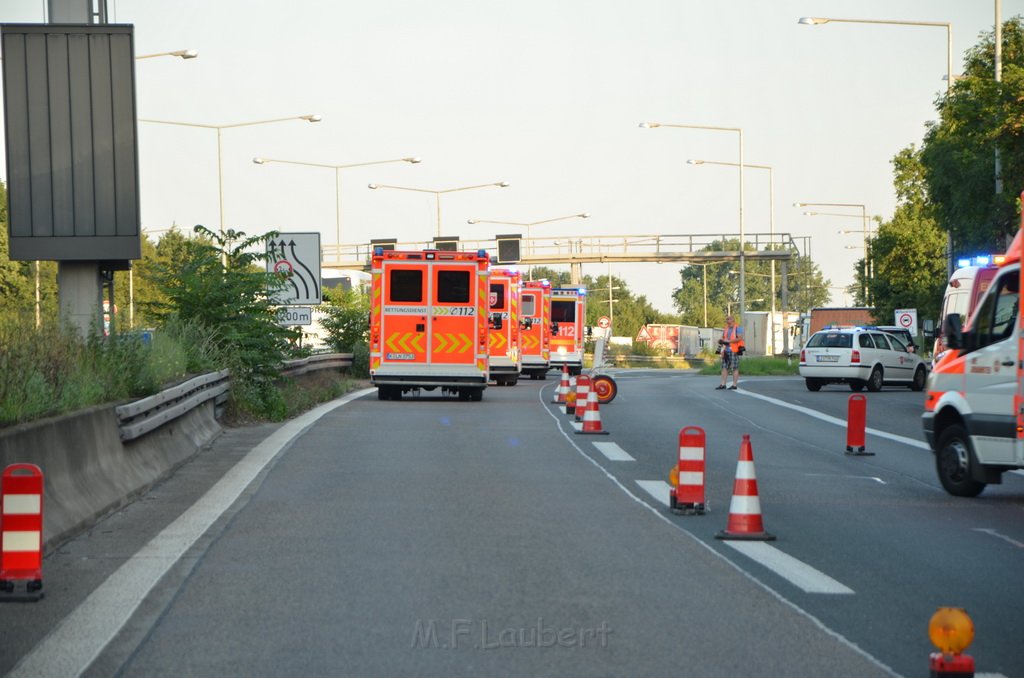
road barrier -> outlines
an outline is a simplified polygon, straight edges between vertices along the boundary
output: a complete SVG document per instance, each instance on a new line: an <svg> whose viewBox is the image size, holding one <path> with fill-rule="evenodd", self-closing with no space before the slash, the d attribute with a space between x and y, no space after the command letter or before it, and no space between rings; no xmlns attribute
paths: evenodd
<svg viewBox="0 0 1024 678"><path fill-rule="evenodd" d="M848 419L846 453L851 455L872 456L874 452L867 452L865 447L866 429L866 397L861 394L854 394L849 397L848 404Z"/></svg>
<svg viewBox="0 0 1024 678"><path fill-rule="evenodd" d="M679 431L678 460L673 477L675 481L670 491L670 508L674 513L703 515L706 509L705 492L705 463L706 435L702 428L695 426L688 426Z"/></svg>
<svg viewBox="0 0 1024 678"><path fill-rule="evenodd" d="M585 374L581 374L576 377L576 401L577 405L574 412L574 417L576 421L582 421L586 408L586 404L588 401L591 382L590 376Z"/></svg>
<svg viewBox="0 0 1024 678"><path fill-rule="evenodd" d="M61 416L0 429L0 468L7 464L29 462L45 470L44 492L47 507L42 537L44 551L48 551L129 502L161 480L217 437L223 429L217 419L227 398L230 385L228 374L222 371L196 377L152 396L121 405L101 405ZM323 354L284 363L281 377L295 377L319 370L351 366L352 354Z"/></svg>
<svg viewBox="0 0 1024 678"><path fill-rule="evenodd" d="M25 581L27 596L19 600L37 600L42 597L43 507L44 484L42 470L34 464L20 463L9 465L0 477L0 575L0 590L5 595L14 593L16 581Z"/></svg>

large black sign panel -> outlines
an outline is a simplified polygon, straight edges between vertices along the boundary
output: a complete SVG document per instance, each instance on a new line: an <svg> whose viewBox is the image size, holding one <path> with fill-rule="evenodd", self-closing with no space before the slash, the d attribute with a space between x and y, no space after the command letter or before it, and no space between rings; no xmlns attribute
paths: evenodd
<svg viewBox="0 0 1024 678"><path fill-rule="evenodd" d="M135 105L133 26L99 25L8 24L1 26L9 212L10 259L15 260L125 260L141 258L136 109Z"/></svg>

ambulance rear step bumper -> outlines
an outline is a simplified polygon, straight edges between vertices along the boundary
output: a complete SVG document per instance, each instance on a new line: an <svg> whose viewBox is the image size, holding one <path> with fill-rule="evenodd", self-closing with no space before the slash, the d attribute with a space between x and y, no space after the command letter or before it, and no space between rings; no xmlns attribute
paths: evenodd
<svg viewBox="0 0 1024 678"><path fill-rule="evenodd" d="M375 386L385 385L390 386L417 387L443 387L455 385L479 385L486 386L487 380L486 376L470 377L455 376L449 377L436 376L428 377L421 375L389 375L371 377L371 383Z"/></svg>

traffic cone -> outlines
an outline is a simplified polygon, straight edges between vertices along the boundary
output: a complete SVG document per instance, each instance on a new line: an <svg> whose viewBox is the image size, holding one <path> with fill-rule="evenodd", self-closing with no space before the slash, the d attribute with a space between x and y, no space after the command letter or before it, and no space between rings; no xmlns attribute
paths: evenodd
<svg viewBox="0 0 1024 678"><path fill-rule="evenodd" d="M599 412L599 408L596 390L589 391L585 410L581 430L575 431L576 434L597 434L606 435L610 432L602 429Z"/></svg>
<svg viewBox="0 0 1024 678"><path fill-rule="evenodd" d="M736 474L727 527L715 536L719 539L758 540L768 541L775 540L775 536L766 532L763 526L755 471L749 434L743 434L740 453Z"/></svg>
<svg viewBox="0 0 1024 678"><path fill-rule="evenodd" d="M590 376L582 374L576 378L576 390L577 406L575 409L575 421L582 421L583 417L589 397L588 396L590 389Z"/></svg>
<svg viewBox="0 0 1024 678"><path fill-rule="evenodd" d="M559 387L556 390L553 398L552 403L561 404L565 404L569 386L569 374L567 365L563 365L563 371Z"/></svg>

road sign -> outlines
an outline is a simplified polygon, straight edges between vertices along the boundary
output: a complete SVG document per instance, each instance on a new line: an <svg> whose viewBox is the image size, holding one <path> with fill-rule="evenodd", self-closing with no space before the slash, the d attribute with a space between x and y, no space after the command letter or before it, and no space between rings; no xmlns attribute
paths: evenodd
<svg viewBox="0 0 1024 678"><path fill-rule="evenodd" d="M610 327L610 318L607 316L601 316L598 321L598 327L603 328L601 329L606 329Z"/></svg>
<svg viewBox="0 0 1024 678"><path fill-rule="evenodd" d="M918 328L917 309L896 309L894 313L896 325L911 332L911 335L916 337L918 333Z"/></svg>
<svg viewBox="0 0 1024 678"><path fill-rule="evenodd" d="M281 233L267 242L267 251L269 255L266 265L268 273L284 273L287 277L285 287L274 294L273 302L282 305L319 305L322 301L320 233Z"/></svg>
<svg viewBox="0 0 1024 678"><path fill-rule="evenodd" d="M312 308L308 306L285 306L277 309L277 321L280 326L312 325Z"/></svg>

